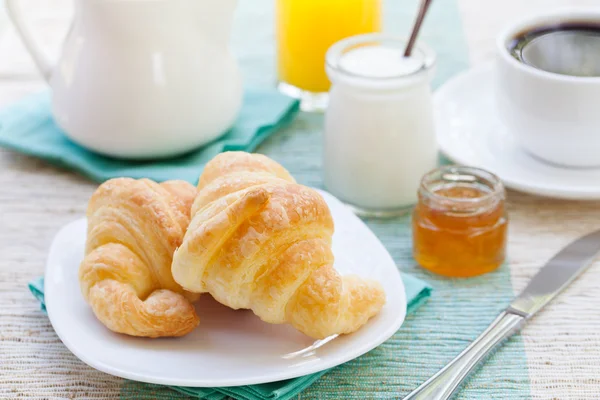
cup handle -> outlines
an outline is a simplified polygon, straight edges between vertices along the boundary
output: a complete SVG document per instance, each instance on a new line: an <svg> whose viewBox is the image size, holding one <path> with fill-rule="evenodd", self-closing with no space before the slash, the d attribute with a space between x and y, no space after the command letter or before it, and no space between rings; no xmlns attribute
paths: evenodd
<svg viewBox="0 0 600 400"><path fill-rule="evenodd" d="M53 68L47 58L40 49L23 20L16 0L5 0L6 9L9 17L12 21L24 45L32 58L43 78L48 82L52 73Z"/></svg>

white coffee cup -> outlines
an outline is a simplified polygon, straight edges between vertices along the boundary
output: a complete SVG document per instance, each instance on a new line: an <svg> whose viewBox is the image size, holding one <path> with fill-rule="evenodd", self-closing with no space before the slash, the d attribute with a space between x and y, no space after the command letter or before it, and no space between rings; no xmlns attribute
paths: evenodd
<svg viewBox="0 0 600 400"><path fill-rule="evenodd" d="M597 23L600 27L600 8L583 10L561 10L550 13L524 18L502 31L497 40L496 97L500 117L523 148L531 154L548 162L570 167L600 167L600 76L584 77L558 74L542 70L520 61L513 57L510 52L510 43L519 35L532 29L568 23Z"/></svg>

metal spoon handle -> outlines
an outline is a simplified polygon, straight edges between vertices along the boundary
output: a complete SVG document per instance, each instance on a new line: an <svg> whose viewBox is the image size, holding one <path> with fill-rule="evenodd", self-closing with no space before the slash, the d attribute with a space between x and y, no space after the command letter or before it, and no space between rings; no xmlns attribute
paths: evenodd
<svg viewBox="0 0 600 400"><path fill-rule="evenodd" d="M404 57L410 57L411 53L419 33L420 29L432 0L421 0L419 12L414 25L407 45L404 53Z"/></svg>
<svg viewBox="0 0 600 400"><path fill-rule="evenodd" d="M463 382L487 356L505 340L517 332L522 328L526 321L525 317L507 312L503 312L498 317L480 336L457 357L435 375L406 397L403 400L448 400L457 392Z"/></svg>

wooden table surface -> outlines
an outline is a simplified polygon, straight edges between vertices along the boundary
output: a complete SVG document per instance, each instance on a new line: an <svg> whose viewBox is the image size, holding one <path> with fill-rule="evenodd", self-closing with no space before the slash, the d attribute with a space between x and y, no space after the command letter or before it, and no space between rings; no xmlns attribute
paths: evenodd
<svg viewBox="0 0 600 400"><path fill-rule="evenodd" d="M40 317L38 304L25 289L27 282L43 273L48 246L60 226L84 214L87 201L96 185L79 175L52 167L42 161L0 149L0 397L47 398L100 398L96 389L101 388L104 395L119 392L119 379L100 373L94 374L62 345L46 318ZM529 370L532 399L600 399L600 262L597 261L584 276L576 281L555 301L529 324L522 333ZM600 227L600 202L581 202L546 199L509 191L509 209L511 220L509 249L511 274L514 290L519 291L549 257L574 238ZM518 12L542 10L559 5L600 5L597 0L589 1L511 0L498 1L458 0L473 65L488 59L493 55L493 38L502 25ZM0 77L0 107L26 94L40 90L44 85L36 75L30 62L9 26L0 24ZM15 57L6 64L6 53ZM63 3L55 0L48 3Z"/></svg>

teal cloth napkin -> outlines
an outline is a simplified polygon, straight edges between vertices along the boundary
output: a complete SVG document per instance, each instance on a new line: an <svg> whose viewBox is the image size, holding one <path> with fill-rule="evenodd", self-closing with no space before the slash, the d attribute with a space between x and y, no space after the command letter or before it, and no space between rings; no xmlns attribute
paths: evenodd
<svg viewBox="0 0 600 400"><path fill-rule="evenodd" d="M254 385L233 387L211 388L170 387L178 392L204 400L223 400L228 396L240 400L287 400L297 395L316 381L328 371L328 370L301 377L277 382ZM407 302L407 312L410 313L414 311L430 297L432 289L427 283L408 274L401 274L405 287ZM41 304L41 308L45 313L44 290L44 278L40 277L29 283L29 288L31 292Z"/></svg>
<svg viewBox="0 0 600 400"><path fill-rule="evenodd" d="M0 145L19 152L44 159L57 166L76 170L95 181L100 182L116 177L148 178L158 181L173 179L183 179L195 185L203 167L210 159L220 152L237 150L251 152L263 141L281 127L293 119L299 109L299 102L281 94L273 89L248 89L244 95L243 107L235 124L225 135L201 148L178 157L151 161L134 161L120 160L102 156L89 151L70 141L57 126L52 119L50 105L50 92L45 92L31 96L0 111Z"/></svg>

